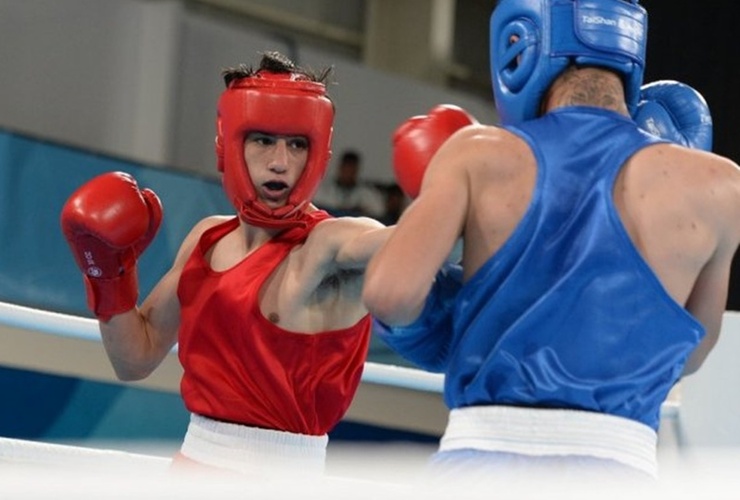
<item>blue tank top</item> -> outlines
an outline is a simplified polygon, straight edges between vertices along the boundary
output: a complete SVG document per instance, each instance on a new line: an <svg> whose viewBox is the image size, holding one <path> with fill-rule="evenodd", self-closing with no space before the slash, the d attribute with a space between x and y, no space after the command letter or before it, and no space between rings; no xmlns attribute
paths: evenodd
<svg viewBox="0 0 740 500"><path fill-rule="evenodd" d="M508 129L526 141L537 158L538 175L531 204L509 240L459 291L455 307L453 336L449 345L445 384L445 401L450 408L490 404L576 409L606 413L639 421L657 430L661 405L681 375L686 359L704 335L704 328L680 305L671 298L633 245L615 209L612 192L619 169L637 150L660 141L644 133L629 119L605 110L577 107L560 110ZM563 140L563 130L570 130L568 140Z"/></svg>

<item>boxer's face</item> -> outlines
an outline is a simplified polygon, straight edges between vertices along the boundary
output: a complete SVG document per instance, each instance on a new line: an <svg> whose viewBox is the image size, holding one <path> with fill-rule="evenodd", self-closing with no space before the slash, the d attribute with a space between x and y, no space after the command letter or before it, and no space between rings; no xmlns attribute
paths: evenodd
<svg viewBox="0 0 740 500"><path fill-rule="evenodd" d="M273 209L285 205L289 195L305 168L308 156L308 139L303 136L282 135L260 132L250 132L244 143L244 156L248 171L256 192L261 201Z"/></svg>

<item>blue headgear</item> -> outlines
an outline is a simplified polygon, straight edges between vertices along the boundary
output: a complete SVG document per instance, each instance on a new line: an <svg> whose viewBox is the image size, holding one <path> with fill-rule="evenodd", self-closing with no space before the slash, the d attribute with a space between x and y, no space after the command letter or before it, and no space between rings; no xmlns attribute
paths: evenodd
<svg viewBox="0 0 740 500"><path fill-rule="evenodd" d="M637 0L500 0L490 19L490 50L492 81L496 105L501 121L505 124L515 124L538 116L542 99L552 83L563 70L571 64L604 67L614 70L623 76L625 95L630 114L635 111L643 79L647 34L647 13Z"/></svg>

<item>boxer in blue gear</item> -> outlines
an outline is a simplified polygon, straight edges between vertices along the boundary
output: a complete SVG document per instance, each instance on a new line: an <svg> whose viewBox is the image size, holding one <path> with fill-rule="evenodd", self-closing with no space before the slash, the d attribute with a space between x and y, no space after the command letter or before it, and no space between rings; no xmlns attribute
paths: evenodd
<svg viewBox="0 0 740 500"><path fill-rule="evenodd" d="M643 85L640 90L640 97L632 118L641 129L660 138L691 148L711 151L713 138L713 121L706 101L700 93L687 84L671 80L662 80ZM452 331L452 315L457 294L462 286L462 268L459 263L446 262L440 270L428 295L424 309L416 321L410 325L392 327L375 318L374 332L396 351L428 371L444 372L446 362L441 354L447 352L434 342L445 338L444 332Z"/></svg>
<svg viewBox="0 0 740 500"><path fill-rule="evenodd" d="M369 264L362 297L377 321L388 327L380 334L404 356L422 366L445 374L444 399L450 410L449 423L433 462L453 471L468 470L494 480L525 464L557 463L558 473L568 470L568 464L610 471L628 470L654 477L657 472L657 433L661 403L678 379L697 370L717 341L726 302L730 267L740 239L740 170L734 162L701 149L711 148L711 120L707 110L693 114L696 129L670 113L687 108L673 85L673 100L642 86L647 20L644 10L634 1L501 0L491 18L492 68L497 109L505 127L474 124L452 134L432 157L419 194L402 217L394 233ZM463 240L462 281L441 294L436 276L459 237ZM417 121L408 136L423 144L419 129L435 130L434 116ZM566 64L550 63L547 58L566 58Z"/></svg>

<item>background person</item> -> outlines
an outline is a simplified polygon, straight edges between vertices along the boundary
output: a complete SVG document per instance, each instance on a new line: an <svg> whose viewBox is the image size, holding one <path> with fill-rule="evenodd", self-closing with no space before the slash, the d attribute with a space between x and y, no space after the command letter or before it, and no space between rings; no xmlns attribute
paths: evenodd
<svg viewBox="0 0 740 500"><path fill-rule="evenodd" d="M330 182L322 183L315 197L314 202L318 207L325 210L334 215L365 216L380 219L385 215L386 209L384 194L373 185L363 181L361 177L362 157L358 150L345 150L341 156L334 179Z"/></svg>

